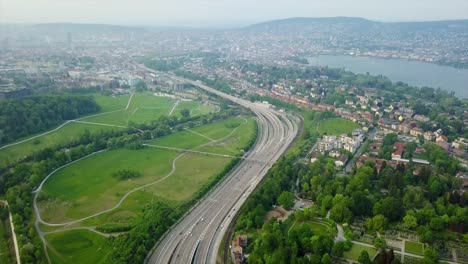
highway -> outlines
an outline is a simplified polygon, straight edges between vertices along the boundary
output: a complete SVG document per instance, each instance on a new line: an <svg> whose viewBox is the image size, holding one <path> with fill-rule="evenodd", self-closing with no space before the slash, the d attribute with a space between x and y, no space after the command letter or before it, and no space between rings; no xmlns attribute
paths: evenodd
<svg viewBox="0 0 468 264"><path fill-rule="evenodd" d="M257 104L220 92L201 83L173 76L174 79L195 85L204 90L225 98L250 109L256 114L257 118L259 131L256 144L234 170L183 217L155 246L146 259L148 263L216 263L218 251L224 235L234 215L274 163L286 150L297 134L299 121L297 117L268 108L261 104ZM266 162L255 162L261 160Z"/></svg>

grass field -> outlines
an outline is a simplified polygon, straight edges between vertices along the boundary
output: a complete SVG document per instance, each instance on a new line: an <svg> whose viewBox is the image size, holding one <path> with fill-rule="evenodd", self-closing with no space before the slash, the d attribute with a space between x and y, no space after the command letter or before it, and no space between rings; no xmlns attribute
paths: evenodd
<svg viewBox="0 0 468 264"><path fill-rule="evenodd" d="M41 193L39 206L44 220L57 223L75 220L111 208L129 191L137 187L160 180L171 172L173 160L181 153L174 151L148 147L140 150L119 149L100 153L68 166L54 174L45 184ZM163 181L144 190L153 194L140 200L149 199L153 196L159 199L165 199L175 203L183 202L191 198L203 185L207 183L230 162L231 158L194 154L185 154L177 160L175 173ZM240 118L233 118L221 122L193 128L193 132L181 131L153 141L148 144L188 149L197 149L200 145L210 143L209 139L196 133L205 132L216 140L224 138L229 135L223 142L227 142L228 150L223 152L229 153L236 148L243 149L253 135L253 129L255 124L253 119L246 121ZM129 180L117 180L112 174L122 169L137 171L141 173L140 177ZM127 199L131 200L138 198L135 192ZM223 145L215 146L221 152ZM238 127L233 128L233 124L238 124ZM231 142L232 137L237 140Z"/></svg>
<svg viewBox="0 0 468 264"><path fill-rule="evenodd" d="M298 229L304 227L304 226L308 228L309 229L311 229L314 235L325 235L329 234L334 236L335 235L335 231L334 231L329 223L322 221L318 219L314 219L314 220L302 222L296 222L293 227L294 229Z"/></svg>
<svg viewBox="0 0 468 264"><path fill-rule="evenodd" d="M46 196L51 198L40 203L40 207L43 212L43 216L44 220L49 220L53 222L59 222L76 219L99 212L105 209L112 208L125 193L134 188L160 179L170 172L172 168L172 161L178 154L175 152L149 148L139 150L119 149L98 154L71 165L58 172L49 179L44 186L42 193ZM136 171L140 172L143 176L129 180L119 180L112 176L113 173L123 169Z"/></svg>
<svg viewBox="0 0 468 264"><path fill-rule="evenodd" d="M62 143L69 142L77 138L81 135L87 130L92 133L96 133L100 131L106 131L118 129L122 129L120 128L110 127L97 125L78 123L71 122L65 125L61 129L48 134L26 142L8 147L0 150L0 166L5 165L8 161L12 162L29 154L34 151L36 151L50 147Z"/></svg>
<svg viewBox="0 0 468 264"><path fill-rule="evenodd" d="M45 184L41 192L39 205L43 219L52 223L61 223L82 218L113 207L129 191L137 187L160 180L156 183L134 192L116 209L65 228L108 225L131 225L141 213L143 208L151 201L164 201L169 205L175 207L194 198L198 191L204 186L208 184L231 162L232 158L188 153L182 153L175 151L148 147L139 150L119 149L100 153L68 166L54 174ZM218 152L230 152L244 148L254 134L255 123L254 119L233 118L226 120L193 128L189 131L181 131L149 142L150 144L187 149L198 149L205 144L215 144L210 148L217 148ZM104 237L87 230L66 230L66 231L47 235L46 238L50 244L49 252L54 263L101 263L110 249ZM142 176L129 180L119 180L112 176L113 173L123 169L139 171ZM175 170L169 177L165 178L172 169L173 162L176 157ZM57 229L48 227L43 230L51 231Z"/></svg>
<svg viewBox="0 0 468 264"><path fill-rule="evenodd" d="M133 97L131 102L128 107L128 109L103 115L96 116L82 119L83 121L97 123L109 124L113 125L126 126L131 122L138 123L143 123L158 119L161 115L167 115L174 104L176 100L166 97L158 97L148 93L136 93ZM126 104L117 109L124 109L127 104Z"/></svg>
<svg viewBox="0 0 468 264"><path fill-rule="evenodd" d="M352 132L354 129L359 128L358 124L349 120L341 118L329 118L331 119L327 119L320 121L317 127L317 131L321 134L336 135L346 134Z"/></svg>
<svg viewBox="0 0 468 264"><path fill-rule="evenodd" d="M405 244L405 252L411 253L419 255L423 255L424 253L424 246L423 244L418 242L406 241Z"/></svg>
<svg viewBox="0 0 468 264"><path fill-rule="evenodd" d="M128 103L130 95L113 97L96 94L94 96L97 102L102 107L101 112L117 111L111 113L82 118L81 121L111 125L122 126L127 126L131 123L143 123L155 120L162 116L167 115L177 100L166 97L158 97L148 93L137 93L133 97L128 109L124 110ZM114 130L123 128L99 125L95 124L75 123L68 123L60 129L32 140L8 147L0 150L0 167L13 162L35 151L51 147L60 143L66 143L80 136L87 130L93 133L104 131ZM173 116L180 116L181 109L186 109L193 111L193 115L207 114L215 110L213 106L209 105L205 105L197 101L188 101L186 102L181 102L173 112ZM18 140L18 142L33 136L31 136ZM48 131L56 129L54 128Z"/></svg>
<svg viewBox="0 0 468 264"><path fill-rule="evenodd" d="M92 264L102 263L110 252L111 248L110 244L106 238L87 230L72 230L48 235L46 237L49 244L48 251L53 263L94 263Z"/></svg>
<svg viewBox="0 0 468 264"><path fill-rule="evenodd" d="M95 101L99 104L101 108L101 112L106 112L113 111L125 108L127 104L130 97L130 95L116 96L107 96L98 94L94 94Z"/></svg>
<svg viewBox="0 0 468 264"><path fill-rule="evenodd" d="M346 252L344 252L344 256L346 259L350 259L356 261L357 261L362 251L365 250L368 252L370 258L372 259L372 258L377 252L378 251L374 248L369 247L356 244L353 244L350 250Z"/></svg>

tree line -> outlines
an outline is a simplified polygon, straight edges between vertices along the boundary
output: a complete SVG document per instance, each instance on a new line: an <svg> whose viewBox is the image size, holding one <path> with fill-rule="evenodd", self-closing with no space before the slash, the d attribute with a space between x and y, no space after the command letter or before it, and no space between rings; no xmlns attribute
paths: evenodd
<svg viewBox="0 0 468 264"><path fill-rule="evenodd" d="M100 111L100 107L91 96L56 95L58 96L39 96L17 99L0 100L0 144L7 143L19 138L44 131L57 125L67 120L75 119L81 116L93 113Z"/></svg>

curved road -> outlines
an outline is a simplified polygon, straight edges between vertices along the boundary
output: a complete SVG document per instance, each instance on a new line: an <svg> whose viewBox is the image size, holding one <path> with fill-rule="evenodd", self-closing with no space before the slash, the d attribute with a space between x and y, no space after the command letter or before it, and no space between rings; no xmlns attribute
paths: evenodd
<svg viewBox="0 0 468 264"><path fill-rule="evenodd" d="M298 131L297 118L269 109L263 105L256 104L218 91L200 83L180 78L174 77L175 79L193 84L207 91L230 100L250 109L257 115L259 131L257 142L245 158L230 174L226 179L219 184L181 220L155 246L147 258L147 262L152 263L216 263L218 250L224 235L234 215L273 164L286 150L295 137ZM254 162L262 159L265 163Z"/></svg>

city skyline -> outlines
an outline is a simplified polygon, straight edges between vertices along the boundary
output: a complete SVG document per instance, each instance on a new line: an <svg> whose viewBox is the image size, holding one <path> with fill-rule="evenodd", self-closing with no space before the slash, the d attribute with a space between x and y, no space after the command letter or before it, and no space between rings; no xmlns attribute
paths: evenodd
<svg viewBox="0 0 468 264"><path fill-rule="evenodd" d="M447 1L435 0L408 3L402 0L392 1L376 1L366 0L357 4L350 0L314 1L297 0L293 3L284 1L273 1L260 0L253 4L246 0L234 1L223 0L219 1L207 0L199 1L177 0L169 2L141 0L131 1L120 0L114 1L106 0L96 1L86 0L78 2L70 1L44 0L31 2L26 0L8 1L0 0L0 23L96 23L129 25L215 27L238 26L266 21L291 17L334 17L338 16L361 17L372 20L386 22L415 21L428 21L462 19L468 19L468 1L462 0L451 0ZM113 6L110 11L109 6Z"/></svg>

